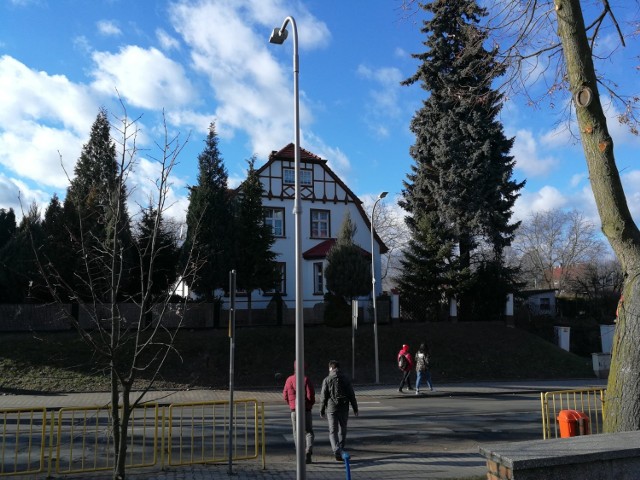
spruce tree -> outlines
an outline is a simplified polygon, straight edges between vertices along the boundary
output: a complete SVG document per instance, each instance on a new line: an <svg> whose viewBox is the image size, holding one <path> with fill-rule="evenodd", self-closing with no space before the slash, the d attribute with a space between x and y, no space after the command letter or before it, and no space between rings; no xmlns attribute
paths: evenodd
<svg viewBox="0 0 640 480"><path fill-rule="evenodd" d="M17 226L16 223L15 211L11 208L7 210L3 208L0 211L0 248L2 248L12 237L15 234Z"/></svg>
<svg viewBox="0 0 640 480"><path fill-rule="evenodd" d="M166 225L163 217L154 207L150 206L142 210L142 216L138 225L135 237L137 252L138 265L133 276L136 286L135 291L150 297L148 303L153 303L168 291L178 278L179 249L175 236Z"/></svg>
<svg viewBox="0 0 640 480"><path fill-rule="evenodd" d="M42 246L41 214L35 201L22 219L14 234L0 250L0 303L24 303L42 299L41 282L34 251Z"/></svg>
<svg viewBox="0 0 640 480"><path fill-rule="evenodd" d="M121 292L125 290L124 286L133 265L132 256L132 239L129 217L126 206L127 191L124 182L127 169L124 158L119 163L116 153L116 147L111 137L107 111L101 108L91 128L89 140L83 147L74 169L75 175L67 191L64 204L65 217L77 263L75 267L76 274L83 271L87 278L77 281L74 289L82 298L99 297L105 301L116 288ZM122 273L117 278L110 275L107 271Z"/></svg>
<svg viewBox="0 0 640 480"><path fill-rule="evenodd" d="M335 244L329 251L327 255L327 266L324 272L328 290L333 294L341 297L349 302L355 298L369 293L371 280L370 264L363 254L363 250L352 241L357 230L351 219L349 212L346 212Z"/></svg>
<svg viewBox="0 0 640 480"><path fill-rule="evenodd" d="M251 302L253 290L260 288L264 290L272 289L277 282L277 276L275 268L276 255L271 249L275 241L271 227L264 222L264 214L262 206L263 185L255 168L255 156L248 161L248 171L246 180L239 186L236 202L234 219L235 223L234 234L234 262L233 267L237 271L236 284L238 289L245 290L248 296L249 315L251 316Z"/></svg>
<svg viewBox="0 0 640 480"><path fill-rule="evenodd" d="M478 268L482 261L475 256L480 245L489 244L493 252L493 258L502 264L503 248L510 244L518 224L511 223L512 207L524 183L512 181L514 159L509 154L514 140L506 137L497 117L502 105L502 95L492 88L492 82L505 72L496 61L496 51L484 49L487 34L480 26L480 21L487 13L473 0L436 0L421 6L429 15L421 30L426 36L427 52L412 55L421 62L417 72L403 83L407 86L418 82L430 95L413 117L410 128L417 138L410 151L415 163L405 185L401 205L410 214L408 224L414 235L414 243L409 248L408 262L421 256L417 242L432 237L441 237L443 243L453 238L456 258L449 261L448 280L456 279L448 294L458 296L461 306L460 314L464 315L465 303L472 303L471 286L477 283L473 277L484 270ZM405 292L418 296L422 286L405 277ZM420 221L427 211L436 211L437 221ZM431 232L418 232L417 228L438 229ZM432 274L441 275L437 270Z"/></svg>
<svg viewBox="0 0 640 480"><path fill-rule="evenodd" d="M54 284L62 286L64 285L69 286L74 284L74 268L77 258L74 252L74 247L71 241L69 227L67 223L64 209L57 195L54 193L45 211L42 227L44 241L42 253L43 255L42 261L47 264L55 268L57 279ZM67 288L57 288L58 294L68 301L69 297Z"/></svg>
<svg viewBox="0 0 640 480"><path fill-rule="evenodd" d="M203 296L206 302L214 301L214 291L219 288L227 288L230 265L231 244L230 240L231 210L227 184L228 176L218 146L218 139L215 128L215 123L211 123L204 150L198 155L198 183L189 189L189 205L186 218L187 228L187 236L183 248L183 252L192 252L192 257L199 262L198 276L194 279L188 279L191 289L196 293Z"/></svg>

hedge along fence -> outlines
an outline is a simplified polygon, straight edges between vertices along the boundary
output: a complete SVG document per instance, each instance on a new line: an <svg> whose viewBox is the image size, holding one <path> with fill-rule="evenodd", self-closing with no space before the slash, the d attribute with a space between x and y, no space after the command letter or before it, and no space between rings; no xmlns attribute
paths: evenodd
<svg viewBox="0 0 640 480"><path fill-rule="evenodd" d="M51 331L67 331L73 328L69 320L70 315L76 318L82 328L91 329L95 327L95 317L89 309L94 307L87 304L0 304L0 332ZM169 304L161 322L168 328L177 328L180 324L181 328L207 328L214 327L214 304L204 303L193 303L181 304ZM131 303L119 304L120 312L125 321L132 323L137 322L139 318L139 307ZM159 322L162 305L156 305L151 315L144 318L144 322ZM109 319L108 308L104 305L99 312L102 319ZM220 326L226 325L226 317L222 316L225 320Z"/></svg>

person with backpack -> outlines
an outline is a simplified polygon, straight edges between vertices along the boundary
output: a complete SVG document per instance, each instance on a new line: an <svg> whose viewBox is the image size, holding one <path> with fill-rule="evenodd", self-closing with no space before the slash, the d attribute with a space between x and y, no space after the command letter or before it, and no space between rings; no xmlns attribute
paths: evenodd
<svg viewBox="0 0 640 480"><path fill-rule="evenodd" d="M312 420L312 408L315 403L315 390L313 384L306 374L304 378L305 394L305 464L312 464L312 453L314 438L314 434ZM291 411L291 419L293 431L294 445L297 439L296 420L296 362L294 362L294 373L287 378L283 390L283 399L288 404ZM307 368L305 363L305 373Z"/></svg>
<svg viewBox="0 0 640 480"><path fill-rule="evenodd" d="M345 445L347 434L347 428L349 413L349 405L351 405L354 415L358 417L358 406L354 391L351 382L340 370L339 362L332 359L329 363L329 375L323 380L321 392L320 414L322 418L327 418L331 445L336 461L343 461L342 454Z"/></svg>
<svg viewBox="0 0 640 480"><path fill-rule="evenodd" d="M406 385L408 390L413 390L411 386L411 380L410 376L413 369L414 365L413 359L409 351L409 345L404 344L399 352L398 351L397 360L398 367L402 373L402 377L400 385L398 389L399 392L403 392L403 388L406 383Z"/></svg>
<svg viewBox="0 0 640 480"><path fill-rule="evenodd" d="M430 353L426 344L422 342L415 356L415 363L417 376L416 383L416 395L419 395L420 391L420 386L422 383L423 378L431 391L434 391L431 379L430 368Z"/></svg>

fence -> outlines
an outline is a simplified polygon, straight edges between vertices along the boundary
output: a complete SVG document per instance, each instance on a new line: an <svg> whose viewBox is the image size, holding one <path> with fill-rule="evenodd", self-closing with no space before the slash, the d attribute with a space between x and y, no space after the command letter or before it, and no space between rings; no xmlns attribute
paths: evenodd
<svg viewBox="0 0 640 480"><path fill-rule="evenodd" d="M596 434L602 432L603 419L603 411L606 389L602 388L587 389L567 390L541 393L542 417L543 439L558 438L559 432L557 419L560 411L569 409L581 411L589 417L590 429L591 433Z"/></svg>
<svg viewBox="0 0 640 480"><path fill-rule="evenodd" d="M256 400L239 400L233 402L233 432L229 432L230 418L229 401L174 404L162 407L156 403L143 404L133 410L128 427L127 469L169 465L173 466L209 463L220 463L229 461L229 442L232 446L232 462L261 458L263 470L266 456L264 405ZM107 406L65 408L48 412L45 408L0 410L2 434L0 441L0 477L46 473L51 477L52 473L68 475L113 469L115 462L110 410Z"/></svg>

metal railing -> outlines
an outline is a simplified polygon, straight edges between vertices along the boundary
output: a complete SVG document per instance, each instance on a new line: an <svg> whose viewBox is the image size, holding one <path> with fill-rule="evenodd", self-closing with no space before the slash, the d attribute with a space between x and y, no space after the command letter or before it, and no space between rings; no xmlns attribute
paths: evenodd
<svg viewBox="0 0 640 480"><path fill-rule="evenodd" d="M261 458L263 470L266 462L264 403L253 400L234 400L233 417L233 432L229 432L229 401L172 404L164 407L154 403L143 404L133 409L128 425L126 465L128 469L170 465L174 466L229 461L228 438L232 439L232 461L238 461ZM0 411L0 432L0 477L15 475L32 475L40 473L69 475L113 469L115 461L110 408L106 406L70 407L48 412L45 408L5 409Z"/></svg>
<svg viewBox="0 0 640 480"><path fill-rule="evenodd" d="M577 410L582 412L588 416L590 425L590 433L601 433L603 422L603 409L605 401L606 388L593 388L589 389L582 389L545 392L541 392L542 421L543 439L559 438L559 429L557 420L559 412L563 410Z"/></svg>

